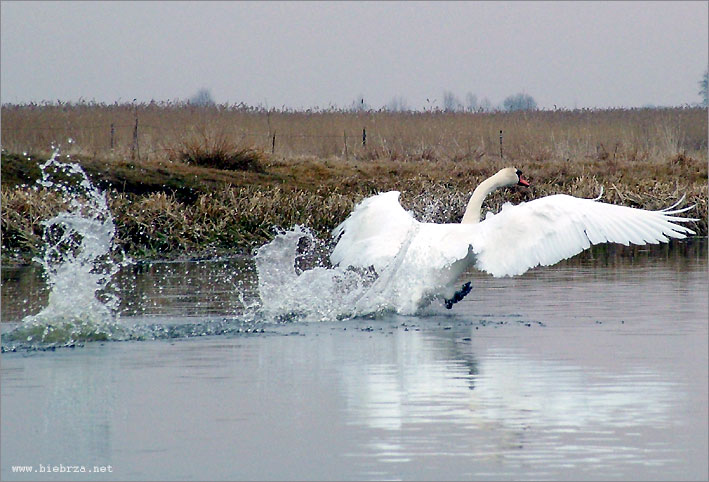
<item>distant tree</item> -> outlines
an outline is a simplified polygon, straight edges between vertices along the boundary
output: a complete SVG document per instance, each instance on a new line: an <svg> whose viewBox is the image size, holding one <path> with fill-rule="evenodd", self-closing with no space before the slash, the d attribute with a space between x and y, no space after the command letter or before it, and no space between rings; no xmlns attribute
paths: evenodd
<svg viewBox="0 0 709 482"><path fill-rule="evenodd" d="M463 105L457 97L453 93L449 91L445 91L443 95L443 110L447 112L453 112L463 110Z"/></svg>
<svg viewBox="0 0 709 482"><path fill-rule="evenodd" d="M206 88L200 88L198 92L189 99L189 103L194 105L201 106L207 106L214 105L215 103L212 98L210 91Z"/></svg>
<svg viewBox="0 0 709 482"><path fill-rule="evenodd" d="M704 107L709 107L709 94L708 89L709 85L709 69L706 69L703 78L699 81L700 89L699 94L702 98L702 103Z"/></svg>
<svg viewBox="0 0 709 482"><path fill-rule="evenodd" d="M473 94L469 91L466 95L466 110L470 112L474 112L477 111L479 106L477 96Z"/></svg>
<svg viewBox="0 0 709 482"><path fill-rule="evenodd" d="M405 99L401 96L396 96L391 100L389 101L385 107L386 110L394 112L404 112L410 110L408 104Z"/></svg>
<svg viewBox="0 0 709 482"><path fill-rule="evenodd" d="M508 97L503 101L503 107L506 111L529 110L536 110L537 106L536 101L530 95L519 93Z"/></svg>

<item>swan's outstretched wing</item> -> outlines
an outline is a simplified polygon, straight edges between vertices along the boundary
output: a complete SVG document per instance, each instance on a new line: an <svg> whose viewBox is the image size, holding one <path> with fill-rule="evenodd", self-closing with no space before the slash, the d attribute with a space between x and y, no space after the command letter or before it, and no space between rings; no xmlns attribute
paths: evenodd
<svg viewBox="0 0 709 482"><path fill-rule="evenodd" d="M693 220L676 216L690 208L672 210L675 206L661 211L651 211L615 205L564 195L553 195L515 206L506 205L499 214L493 216L480 223L471 240L476 258L475 267L496 276L518 275L537 265L551 265L575 255L595 244L611 242L627 245L631 243L640 245L666 242L671 238L684 238L688 234L694 234L693 230L675 223Z"/></svg>
<svg viewBox="0 0 709 482"><path fill-rule="evenodd" d="M339 240L329 258L334 265L362 267L366 268L372 265L378 273L396 256L414 225L419 223L400 205L398 199L401 192L391 191L373 196L364 200L358 204L348 218L333 230L333 237Z"/></svg>

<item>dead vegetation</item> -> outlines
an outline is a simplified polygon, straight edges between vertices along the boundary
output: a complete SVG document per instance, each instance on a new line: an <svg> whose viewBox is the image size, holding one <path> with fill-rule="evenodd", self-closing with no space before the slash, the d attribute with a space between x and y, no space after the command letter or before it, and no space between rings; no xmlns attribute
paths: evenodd
<svg viewBox="0 0 709 482"><path fill-rule="evenodd" d="M222 170L264 172L263 163L265 156L263 152L258 149L247 147L240 147L223 132L212 132L202 128L199 132L190 133L176 148L166 149L169 161L180 161L192 165Z"/></svg>
<svg viewBox="0 0 709 482"><path fill-rule="evenodd" d="M107 122L130 122L136 111L123 106L2 106L2 242L4 259L27 260L41 247L41 222L61 209L61 198L32 187L39 173L37 163L48 156L51 140L72 139L71 145L64 141L61 152L81 164L93 181L106 190L118 229L118 244L135 257L173 257L247 252L272 238L275 226L287 228L297 224L308 225L324 238L367 195L393 189L402 190L401 203L423 221L459 222L473 188L483 179L509 164L523 170L533 187L509 189L495 193L487 200L485 208L496 211L504 201L518 202L558 193L594 198L604 186L603 201L649 209L665 208L686 195L686 203L697 207L688 214L700 220L690 226L704 236L707 231L707 109L660 109L470 114L361 112L268 112L242 108L143 105L136 110L145 132L140 139L140 156L136 156L115 127L114 149L103 135ZM499 130L503 130L502 158L500 154ZM366 128L366 146L362 140L362 130Z"/></svg>

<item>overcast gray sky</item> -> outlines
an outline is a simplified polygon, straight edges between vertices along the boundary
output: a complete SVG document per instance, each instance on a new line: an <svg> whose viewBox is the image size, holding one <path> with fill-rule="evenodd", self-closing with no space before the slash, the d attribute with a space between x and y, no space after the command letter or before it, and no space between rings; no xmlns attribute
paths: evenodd
<svg viewBox="0 0 709 482"><path fill-rule="evenodd" d="M360 95L375 109L401 95L412 109L427 107L426 98L441 106L443 92L448 89L463 100L468 91L497 105L507 96L521 91L533 96L541 107L621 107L692 104L699 101L698 84L708 64L708 2L351 2L24 2L1 1L1 102L92 100L101 102L187 99L203 86L210 90L215 101L295 108L348 106Z"/></svg>

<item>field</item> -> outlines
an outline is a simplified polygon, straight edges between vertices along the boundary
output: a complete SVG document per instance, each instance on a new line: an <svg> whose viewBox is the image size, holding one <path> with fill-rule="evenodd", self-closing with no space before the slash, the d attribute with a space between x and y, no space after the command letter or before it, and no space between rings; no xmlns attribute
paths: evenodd
<svg viewBox="0 0 709 482"><path fill-rule="evenodd" d="M459 222L471 192L478 183L501 168L512 165L522 170L533 187L500 190L488 198L487 208L494 211L506 200L514 203L556 193L595 198L603 185L605 202L652 209L667 207L686 195L685 203L697 206L687 214L700 219L690 226L701 235L707 235L707 109L695 108L639 109L470 113L424 112L266 111L242 106L193 106L186 104L55 104L2 106L2 244L4 261L28 262L42 247L42 222L63 206L60 196L33 187L39 173L37 164L50 155L53 144L60 147L62 156L80 163L95 183L107 190L118 231L117 242L135 258L199 257L249 252L274 236L274 227L308 226L323 238L347 215L358 201L378 191L402 190L401 203L421 220Z"/></svg>

